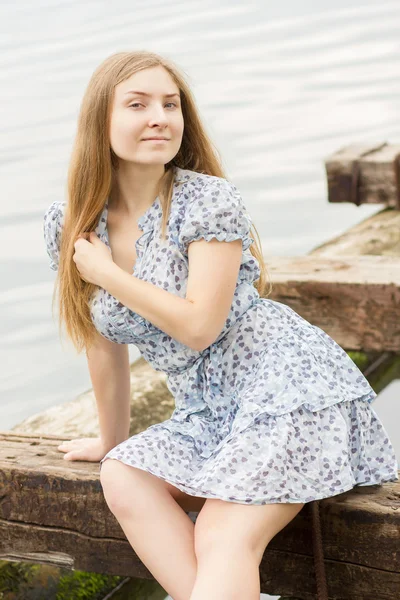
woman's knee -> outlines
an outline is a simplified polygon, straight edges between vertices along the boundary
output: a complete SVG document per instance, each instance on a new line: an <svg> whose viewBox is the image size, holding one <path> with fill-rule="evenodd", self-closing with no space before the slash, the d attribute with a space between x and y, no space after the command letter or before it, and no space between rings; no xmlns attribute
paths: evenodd
<svg viewBox="0 0 400 600"><path fill-rule="evenodd" d="M199 510L206 499L190 497L164 480L144 470L132 466L115 459L107 459L102 465L100 472L100 480L105 498L112 513L121 515L125 513L132 515L133 510L139 513L157 507L163 500L170 501L170 497L185 510Z"/></svg>
<svg viewBox="0 0 400 600"><path fill-rule="evenodd" d="M225 527L221 529L215 528L210 528L206 529L201 527L196 528L197 523L196 521L194 535L194 549L197 561L199 566L203 564L213 562L217 563L220 559L229 560L229 556L248 556L250 560L257 558L257 553L250 537L246 535L238 535L233 528Z"/></svg>
<svg viewBox="0 0 400 600"><path fill-rule="evenodd" d="M228 549L233 552L240 548L245 552L246 539L240 535L234 525L234 521L231 517L230 508L227 503L216 499L208 499L200 512L195 523L194 534L194 548L196 556L199 561L205 559L209 560L213 556L218 556L219 553L223 554ZM224 512L224 505L228 509Z"/></svg>
<svg viewBox="0 0 400 600"><path fill-rule="evenodd" d="M143 471L114 459L108 459L102 463L100 474L100 480L107 505L112 513L121 515L127 512L131 513L134 508L138 508L145 503L145 498L141 499L145 492L142 483L144 478L142 474L147 475Z"/></svg>

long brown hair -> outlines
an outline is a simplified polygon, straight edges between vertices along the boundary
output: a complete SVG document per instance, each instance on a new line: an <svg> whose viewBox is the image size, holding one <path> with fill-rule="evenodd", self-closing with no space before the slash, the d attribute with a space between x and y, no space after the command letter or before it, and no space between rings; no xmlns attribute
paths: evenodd
<svg viewBox="0 0 400 600"><path fill-rule="evenodd" d="M207 134L199 116L195 101L188 84L175 65L163 57L148 51L117 52L102 62L93 73L83 97L78 118L77 130L71 156L68 173L67 190L68 198L60 244L59 263L53 299L53 309L56 291L59 284L59 329L64 321L67 334L72 341L78 353L91 345L96 331L90 315L89 300L97 286L82 279L72 259L75 251L74 244L80 233L91 231L96 227L110 193L118 165L116 156L110 147L109 128L115 87L135 73L144 69L161 66L166 69L180 90L184 127L182 142L179 151L170 163L165 165L165 173L161 181L159 196L162 208L162 238L165 237L173 190L174 179L173 166L219 177L225 177L218 153ZM263 258L260 239L257 231L253 225L257 238L250 232L251 237L256 241L249 248L260 265L260 277L254 284L261 296L269 295L271 287L266 294L267 270Z"/></svg>

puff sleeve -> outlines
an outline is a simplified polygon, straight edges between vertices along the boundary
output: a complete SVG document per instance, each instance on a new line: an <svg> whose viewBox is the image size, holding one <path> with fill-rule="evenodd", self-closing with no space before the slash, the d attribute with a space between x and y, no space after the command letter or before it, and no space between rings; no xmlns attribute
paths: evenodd
<svg viewBox="0 0 400 600"><path fill-rule="evenodd" d="M204 238L207 242L214 238L220 241L231 241L242 238L242 251L247 250L254 240L250 235L252 220L235 185L223 178L211 177L200 186L196 186L186 207L178 238L179 246L182 253L187 255L187 247L190 242Z"/></svg>
<svg viewBox="0 0 400 600"><path fill-rule="evenodd" d="M47 252L50 259L50 268L55 271L58 269L60 245L62 228L63 228L64 216L66 201L54 201L45 212L43 220L43 231Z"/></svg>

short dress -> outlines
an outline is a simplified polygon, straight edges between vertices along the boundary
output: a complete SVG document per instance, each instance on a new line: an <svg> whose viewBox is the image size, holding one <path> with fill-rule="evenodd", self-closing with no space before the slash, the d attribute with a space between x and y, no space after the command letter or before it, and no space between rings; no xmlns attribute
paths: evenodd
<svg viewBox="0 0 400 600"><path fill-rule="evenodd" d="M340 494L356 486L374 485L398 480L398 465L393 446L383 425L372 407L376 393L347 353L323 330L307 321L287 305L259 295L254 285L260 274L259 264L249 249L254 240L249 236L252 220L235 185L223 178L174 167L174 185L166 241L160 238L162 208L158 197L137 222L143 233L136 243L137 258L132 275L181 297L185 297L188 274L188 243L198 239L228 241L242 239L242 260L231 307L222 331L213 344L201 351L194 350L168 335L149 321L125 306L99 286L90 300L91 317L96 328L104 337L116 343L136 345L144 359L156 370L166 373L166 382L175 402L172 417L130 437L110 450L99 463L111 458L155 475L189 495L245 504L304 503ZM55 200L44 215L44 235L52 269L57 270L65 201ZM108 199L94 231L109 248L107 221Z"/></svg>

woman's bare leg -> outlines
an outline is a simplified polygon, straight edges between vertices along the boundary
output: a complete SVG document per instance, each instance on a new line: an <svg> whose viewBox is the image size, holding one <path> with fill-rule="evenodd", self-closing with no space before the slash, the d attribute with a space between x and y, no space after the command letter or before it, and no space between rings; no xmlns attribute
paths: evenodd
<svg viewBox="0 0 400 600"><path fill-rule="evenodd" d="M148 472L132 467L114 459L108 459L101 465L100 478L105 498L110 510L114 514L135 552L160 584L174 600L188 600L194 585L197 571L197 561L194 550L194 524L185 511L200 511L206 499L189 496Z"/></svg>
<svg viewBox="0 0 400 600"><path fill-rule="evenodd" d="M189 600L260 600L260 588L259 567L266 547L271 539L297 515L305 503L278 503L263 505L246 505L214 499L208 499L197 518L195 526L195 550L198 566L197 577Z"/></svg>

